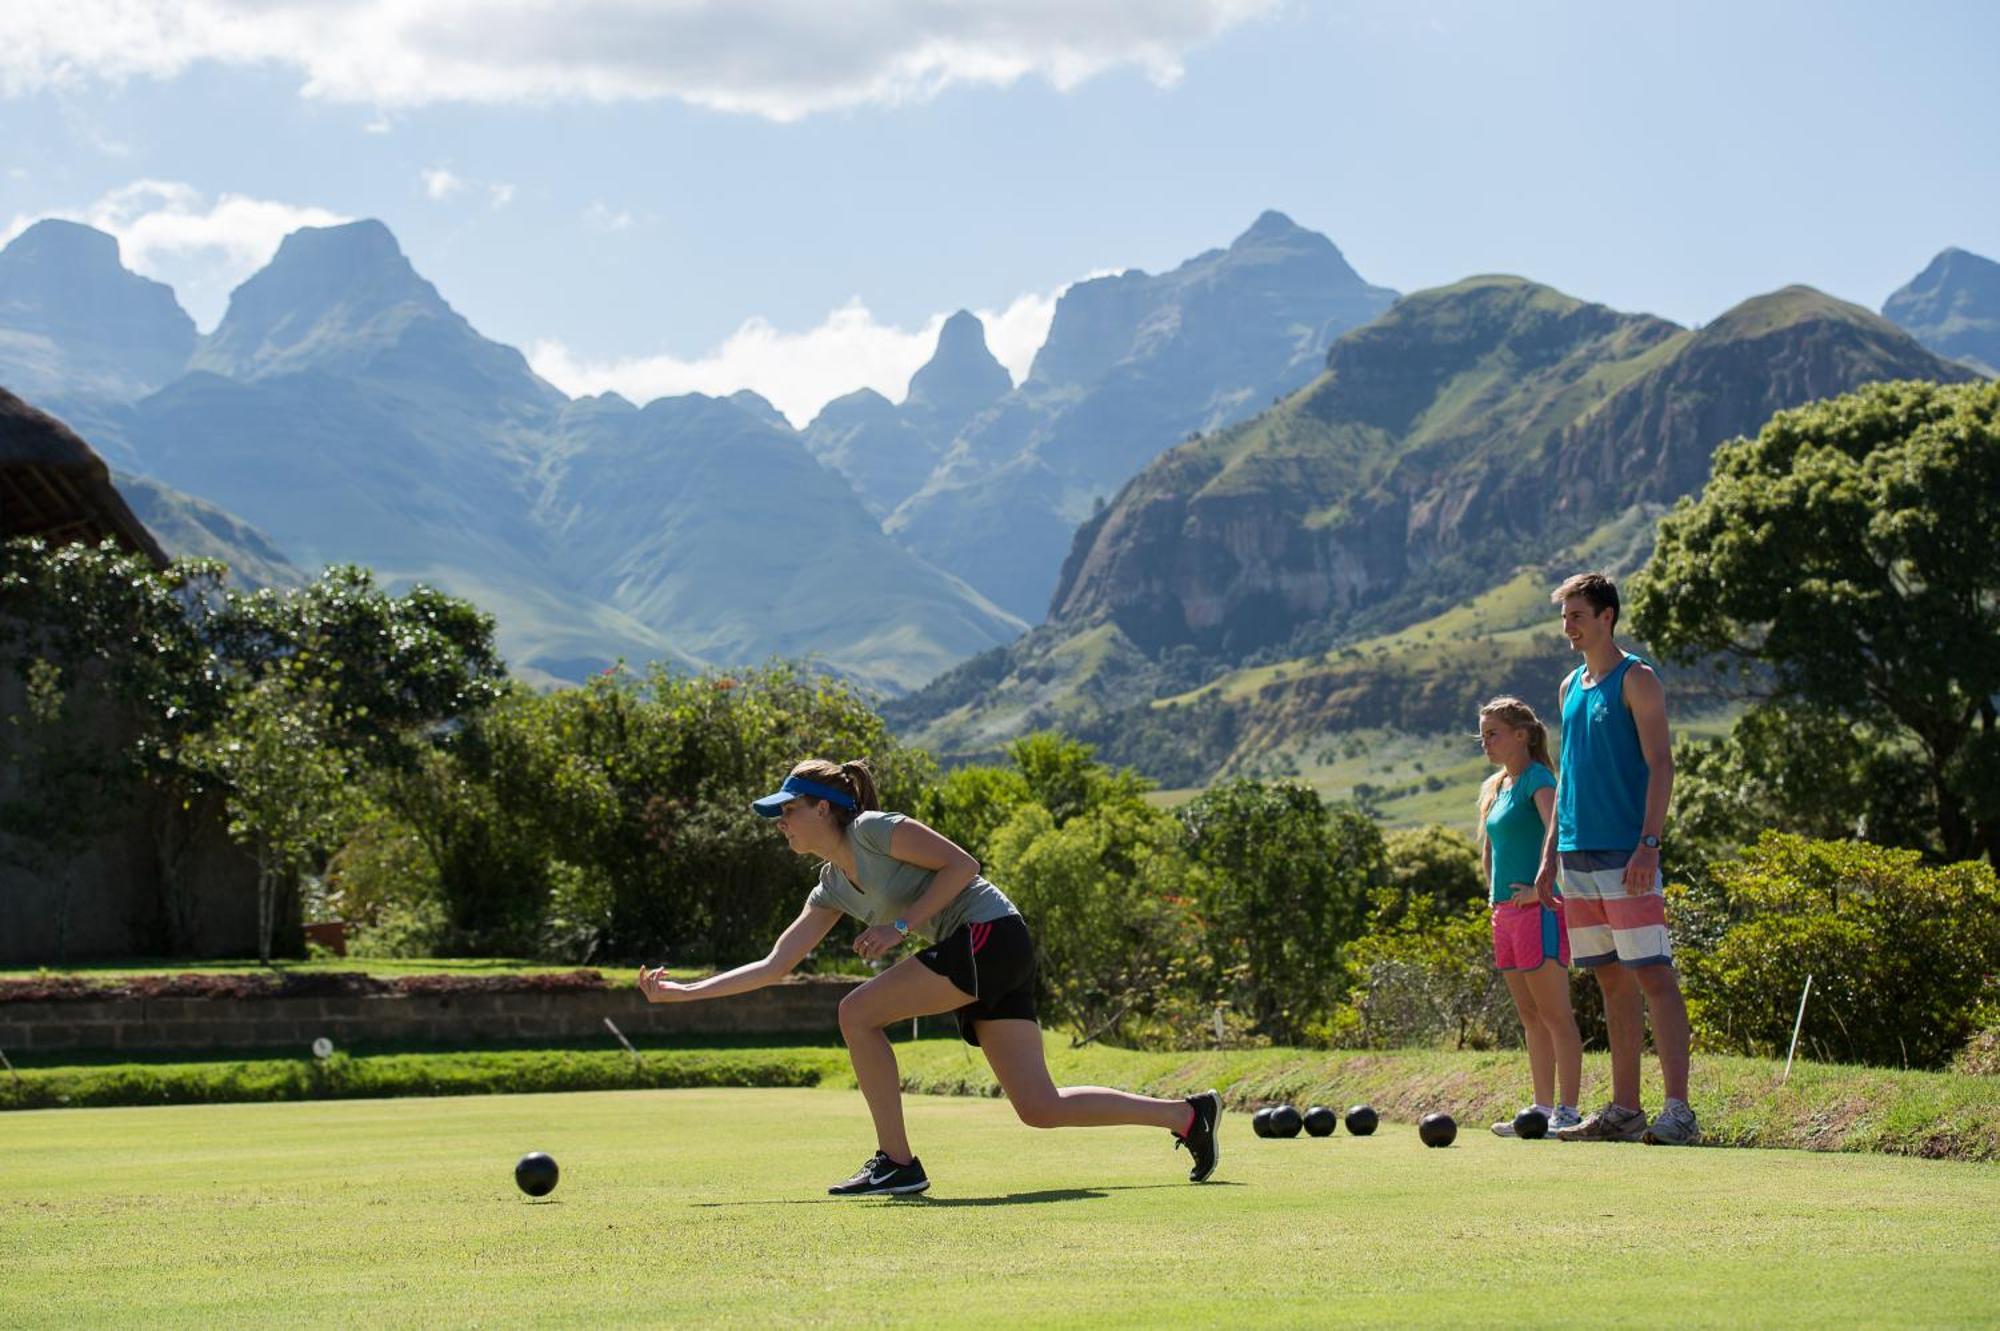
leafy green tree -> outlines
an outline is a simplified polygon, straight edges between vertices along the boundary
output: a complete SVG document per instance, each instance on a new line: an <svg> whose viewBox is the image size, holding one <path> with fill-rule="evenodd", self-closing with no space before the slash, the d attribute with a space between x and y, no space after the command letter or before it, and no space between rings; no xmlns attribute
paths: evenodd
<svg viewBox="0 0 2000 1331"><path fill-rule="evenodd" d="M1768 703L1750 708L1728 735L1683 746L1676 758L1673 817L1667 854L1673 864L1691 867L1732 856L1770 829L1826 840L1850 838L1936 853L1937 822L1919 752L1908 740L1817 707Z"/></svg>
<svg viewBox="0 0 2000 1331"><path fill-rule="evenodd" d="M1467 904L1489 900L1480 853L1472 841L1460 832L1434 824L1389 832L1383 841L1385 882L1401 904L1420 897L1429 899L1440 909L1449 913L1463 909Z"/></svg>
<svg viewBox="0 0 2000 1331"><path fill-rule="evenodd" d="M1712 477L1698 499L1685 499L1660 523L1658 546L1631 599L1634 623L1666 658L1683 661L1718 654L1769 677L1778 702L1832 711L1908 743L1930 789L1939 849L1946 859L2000 858L2000 540L2000 382L1945 386L1916 382L1882 384L1774 416L1755 439L1737 440L1717 449Z"/></svg>
<svg viewBox="0 0 2000 1331"><path fill-rule="evenodd" d="M1137 803L1151 784L1129 768L1112 768L1096 760L1094 746L1046 730L1027 735L1009 744L1007 754L1026 783L1030 798L1047 810L1059 825L1080 814L1112 802Z"/></svg>
<svg viewBox="0 0 2000 1331"><path fill-rule="evenodd" d="M990 871L1033 924L1040 956L1039 976L1050 1019L1075 1025L1079 1044L1096 1038L1129 1045L1148 1035L1178 1045L1213 1043L1209 1025L1220 987L1194 906L1199 872L1184 853L1176 819L1136 801L1110 801L1059 824L1041 803L1022 804L994 835Z"/></svg>
<svg viewBox="0 0 2000 1331"><path fill-rule="evenodd" d="M1011 818L1018 808L1034 802L1027 780L1017 768L975 765L950 770L924 797L921 805L911 810L915 816L984 862L990 856L994 833Z"/></svg>
<svg viewBox="0 0 2000 1331"><path fill-rule="evenodd" d="M291 687L281 671L233 694L217 727L184 744L187 762L213 775L224 787L230 835L255 853L257 867L259 961L270 962L280 893L295 886L298 875L335 848L360 813L359 796L348 757L331 744L332 712L310 687Z"/></svg>
<svg viewBox="0 0 2000 1331"><path fill-rule="evenodd" d="M322 697L335 740L374 767L404 769L438 729L491 707L506 690L505 669L493 642L493 620L469 603L420 584L397 596L379 589L368 569L346 565L329 567L315 581L296 591L263 590L247 596L231 595L213 630L224 656L236 670L259 676L281 662L289 669L293 688Z"/></svg>
<svg viewBox="0 0 2000 1331"><path fill-rule="evenodd" d="M1179 815L1189 856L1205 871L1198 903L1216 955L1246 963L1250 989L1242 1003L1260 1031L1280 1042L1297 1042L1332 1012L1344 987L1341 949L1361 932L1370 891L1381 883L1384 867L1383 843L1373 822L1349 806L1327 811L1316 792L1305 785L1236 779L1216 785L1181 808Z"/></svg>

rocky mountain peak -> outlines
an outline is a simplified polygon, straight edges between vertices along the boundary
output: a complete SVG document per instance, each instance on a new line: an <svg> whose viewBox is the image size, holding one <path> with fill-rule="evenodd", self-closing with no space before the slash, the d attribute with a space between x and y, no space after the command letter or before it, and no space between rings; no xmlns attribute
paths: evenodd
<svg viewBox="0 0 2000 1331"><path fill-rule="evenodd" d="M1882 309L1883 316L1912 334L1931 351L1969 363L1988 373L2000 374L2000 263L1954 246L1941 251L1914 279L1890 295Z"/></svg>
<svg viewBox="0 0 2000 1331"><path fill-rule="evenodd" d="M943 323L933 357L912 377L904 409L931 417L941 427L953 430L1012 390L1011 376L988 348L982 322L970 312L960 309Z"/></svg>
<svg viewBox="0 0 2000 1331"><path fill-rule="evenodd" d="M72 391L85 390L111 400L140 396L181 372L196 344L195 326L167 286L124 268L116 238L95 228L60 219L45 219L32 224L0 252L0 331L25 334L38 345L16 344L13 355L0 350L0 374L12 387L46 401L66 399Z"/></svg>

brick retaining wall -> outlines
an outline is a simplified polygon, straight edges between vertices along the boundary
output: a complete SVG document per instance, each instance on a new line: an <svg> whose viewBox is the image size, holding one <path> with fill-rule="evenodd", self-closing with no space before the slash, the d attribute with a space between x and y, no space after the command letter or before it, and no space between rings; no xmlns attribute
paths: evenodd
<svg viewBox="0 0 2000 1331"><path fill-rule="evenodd" d="M0 1005L0 1050L34 1053L74 1050L178 1050L302 1046L323 1035L340 1045L393 1041L474 1044L487 1041L611 1039L602 1022L608 1015L628 1037L726 1034L829 1035L837 1031L837 1003L859 980L831 978L795 980L721 1000L651 1005L630 988L560 992L473 993L452 995L233 999L201 998L23 1002Z"/></svg>

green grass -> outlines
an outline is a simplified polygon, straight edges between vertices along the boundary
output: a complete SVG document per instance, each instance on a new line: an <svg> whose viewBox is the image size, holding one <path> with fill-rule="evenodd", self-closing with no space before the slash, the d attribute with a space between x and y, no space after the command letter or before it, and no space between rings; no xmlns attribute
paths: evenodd
<svg viewBox="0 0 2000 1331"><path fill-rule="evenodd" d="M996 1100L912 1098L907 1112L935 1186L926 1199L842 1201L823 1196L874 1144L859 1096L822 1090L690 1090L467 1099L40 1112L10 1117L0 1180L0 1323L10 1327L280 1325L826 1325L887 1324L1126 1326L1371 1325L1927 1325L1991 1323L1992 1273L2000 1263L2000 1168L1865 1157L1503 1142L1467 1123L1454 1149L1427 1152L1399 1122L1368 1139L1255 1141L1241 1116L1227 1118L1218 1181L1195 1189L1163 1133L1132 1129L1029 1131ZM553 1152L565 1171L556 1193L535 1204L513 1190L511 1162L529 1148Z"/></svg>

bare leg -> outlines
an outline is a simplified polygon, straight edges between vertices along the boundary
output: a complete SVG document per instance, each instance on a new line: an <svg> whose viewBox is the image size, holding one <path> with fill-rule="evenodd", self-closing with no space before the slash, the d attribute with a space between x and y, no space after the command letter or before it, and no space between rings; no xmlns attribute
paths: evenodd
<svg viewBox="0 0 2000 1331"><path fill-rule="evenodd" d="M974 998L911 956L852 991L839 1004L839 1022L860 1087L874 1120L878 1147L901 1165L913 1159L903 1119L897 1061L884 1028L901 1020L955 1010Z"/></svg>
<svg viewBox="0 0 2000 1331"><path fill-rule="evenodd" d="M1189 1129L1193 1113L1187 1101L1152 1098L1104 1087L1084 1086L1056 1088L1048 1071L1039 1026L1029 1019L985 1020L976 1024L980 1045L1001 1086L1024 1125L1041 1128L1071 1126L1150 1125L1181 1133Z"/></svg>
<svg viewBox="0 0 2000 1331"><path fill-rule="evenodd" d="M1637 986L1643 991L1646 1007L1650 1016L1656 1050L1661 1064L1666 1097L1687 1100L1690 1038L1689 1021L1676 970L1667 963L1636 968Z"/></svg>
<svg viewBox="0 0 2000 1331"><path fill-rule="evenodd" d="M1640 1077L1641 1055L1644 1037L1644 998L1637 981L1629 970L1620 964L1613 962L1596 967L1596 977L1603 995L1612 1066L1612 1102L1626 1109L1643 1109Z"/></svg>
<svg viewBox="0 0 2000 1331"><path fill-rule="evenodd" d="M1515 971L1503 971L1502 975L1515 1004L1522 1026L1530 1065L1532 1090L1534 1103L1545 1106L1554 1104L1554 1049L1526 973Z"/></svg>
<svg viewBox="0 0 2000 1331"><path fill-rule="evenodd" d="M1576 1105L1580 1087L1582 1049L1570 999L1568 970L1553 960L1521 977L1534 997L1536 1011L1551 1048L1561 1099L1542 1103Z"/></svg>

